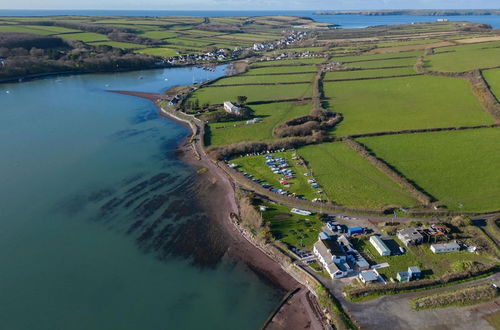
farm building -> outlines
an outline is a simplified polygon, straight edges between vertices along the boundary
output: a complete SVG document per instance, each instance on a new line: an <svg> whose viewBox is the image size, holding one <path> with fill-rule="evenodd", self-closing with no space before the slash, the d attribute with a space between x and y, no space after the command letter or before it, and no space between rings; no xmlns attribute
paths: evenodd
<svg viewBox="0 0 500 330"><path fill-rule="evenodd" d="M360 272L358 276L361 282L364 283L368 283L372 282L377 281L377 280L379 276L378 272L375 270L367 270Z"/></svg>
<svg viewBox="0 0 500 330"><path fill-rule="evenodd" d="M227 101L225 102L224 103L224 110L228 113L238 115L242 114L241 113L241 108L238 107L233 104L232 102Z"/></svg>
<svg viewBox="0 0 500 330"><path fill-rule="evenodd" d="M421 234L417 228L413 227L408 227L410 228L405 228L398 231L397 236L403 243L406 246L413 245L417 245L422 243L424 239L423 235Z"/></svg>
<svg viewBox="0 0 500 330"><path fill-rule="evenodd" d="M396 278L399 282L405 282L409 281L409 276L408 272L398 272Z"/></svg>
<svg viewBox="0 0 500 330"><path fill-rule="evenodd" d="M352 228L348 228L348 235L350 236L360 234L364 233L363 232L363 228L361 227L350 227Z"/></svg>
<svg viewBox="0 0 500 330"><path fill-rule="evenodd" d="M451 243L433 244L432 244L430 248L433 253L443 253L459 251L460 250L460 246L458 243L454 242L449 242Z"/></svg>
<svg viewBox="0 0 500 330"><path fill-rule="evenodd" d="M374 235L372 236L371 236L369 240L372 245L377 251L381 256L389 256L391 255L391 251L379 236Z"/></svg>

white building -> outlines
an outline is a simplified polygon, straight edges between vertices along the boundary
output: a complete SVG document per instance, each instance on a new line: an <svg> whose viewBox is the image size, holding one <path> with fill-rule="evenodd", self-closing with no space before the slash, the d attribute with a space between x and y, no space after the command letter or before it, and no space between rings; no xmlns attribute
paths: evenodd
<svg viewBox="0 0 500 330"><path fill-rule="evenodd" d="M391 251L379 236L374 235L372 236L371 236L369 240L372 245L377 251L381 256L389 256L391 255Z"/></svg>
<svg viewBox="0 0 500 330"><path fill-rule="evenodd" d="M430 247L431 251L434 253L440 253L455 252L460 250L460 246L458 243L454 242L449 242L451 243L436 244L432 244Z"/></svg>
<svg viewBox="0 0 500 330"><path fill-rule="evenodd" d="M242 114L241 113L241 108L238 107L233 104L232 102L227 101L225 102L224 103L224 110L228 113L238 115Z"/></svg>
<svg viewBox="0 0 500 330"><path fill-rule="evenodd" d="M336 265L334 261L334 257L330 251L325 244L324 240L320 240L315 243L313 248L313 252L318 258L318 259L324 268L328 273L332 279L342 278L348 274L343 271Z"/></svg>

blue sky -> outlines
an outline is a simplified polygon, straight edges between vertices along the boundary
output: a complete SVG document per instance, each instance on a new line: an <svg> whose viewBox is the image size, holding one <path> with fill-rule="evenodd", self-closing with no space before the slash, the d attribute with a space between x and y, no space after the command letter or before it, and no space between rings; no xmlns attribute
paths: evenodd
<svg viewBox="0 0 500 330"><path fill-rule="evenodd" d="M337 10L360 9L402 9L406 8L417 9L427 8L434 9L500 8L500 0L78 0L74 1L62 0L0 0L0 9L119 9L124 10L129 9L196 10L313 10Z"/></svg>

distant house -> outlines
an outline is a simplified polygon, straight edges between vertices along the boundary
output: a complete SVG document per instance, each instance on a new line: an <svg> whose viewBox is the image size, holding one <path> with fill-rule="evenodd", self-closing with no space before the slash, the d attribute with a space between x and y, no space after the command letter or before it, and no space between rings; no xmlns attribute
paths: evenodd
<svg viewBox="0 0 500 330"><path fill-rule="evenodd" d="M224 110L228 113L237 115L241 115L241 108L238 107L231 102L227 101L225 102L224 103Z"/></svg>
<svg viewBox="0 0 500 330"><path fill-rule="evenodd" d="M439 253L443 253L459 251L460 250L460 246L458 243L454 242L449 242L451 243L436 244L432 244L430 248L432 252L436 254Z"/></svg>
<svg viewBox="0 0 500 330"><path fill-rule="evenodd" d="M396 279L400 282L405 282L409 281L410 278L408 272L398 272L396 276Z"/></svg>
<svg viewBox="0 0 500 330"><path fill-rule="evenodd" d="M381 256L389 256L391 255L391 251L379 236L374 235L372 236L371 236L369 240L372 245L377 251Z"/></svg>
<svg viewBox="0 0 500 330"><path fill-rule="evenodd" d="M424 239L423 235L419 232L417 228L413 227L408 227L410 228L405 228L398 231L397 236L407 247L411 245L417 245L422 243Z"/></svg>
<svg viewBox="0 0 500 330"><path fill-rule="evenodd" d="M361 282L364 283L368 283L372 282L377 281L377 280L379 276L378 272L375 270L367 270L360 272L358 276Z"/></svg>
<svg viewBox="0 0 500 330"><path fill-rule="evenodd" d="M449 20L445 18L439 18L435 21L440 22L448 22Z"/></svg>

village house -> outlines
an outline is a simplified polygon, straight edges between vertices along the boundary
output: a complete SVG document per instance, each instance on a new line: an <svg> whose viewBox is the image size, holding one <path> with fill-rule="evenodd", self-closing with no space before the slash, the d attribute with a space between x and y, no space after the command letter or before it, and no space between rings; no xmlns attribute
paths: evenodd
<svg viewBox="0 0 500 330"><path fill-rule="evenodd" d="M410 228L404 228L398 231L397 236L405 246L416 245L420 244L423 242L424 238L417 228L413 227L408 227Z"/></svg>

